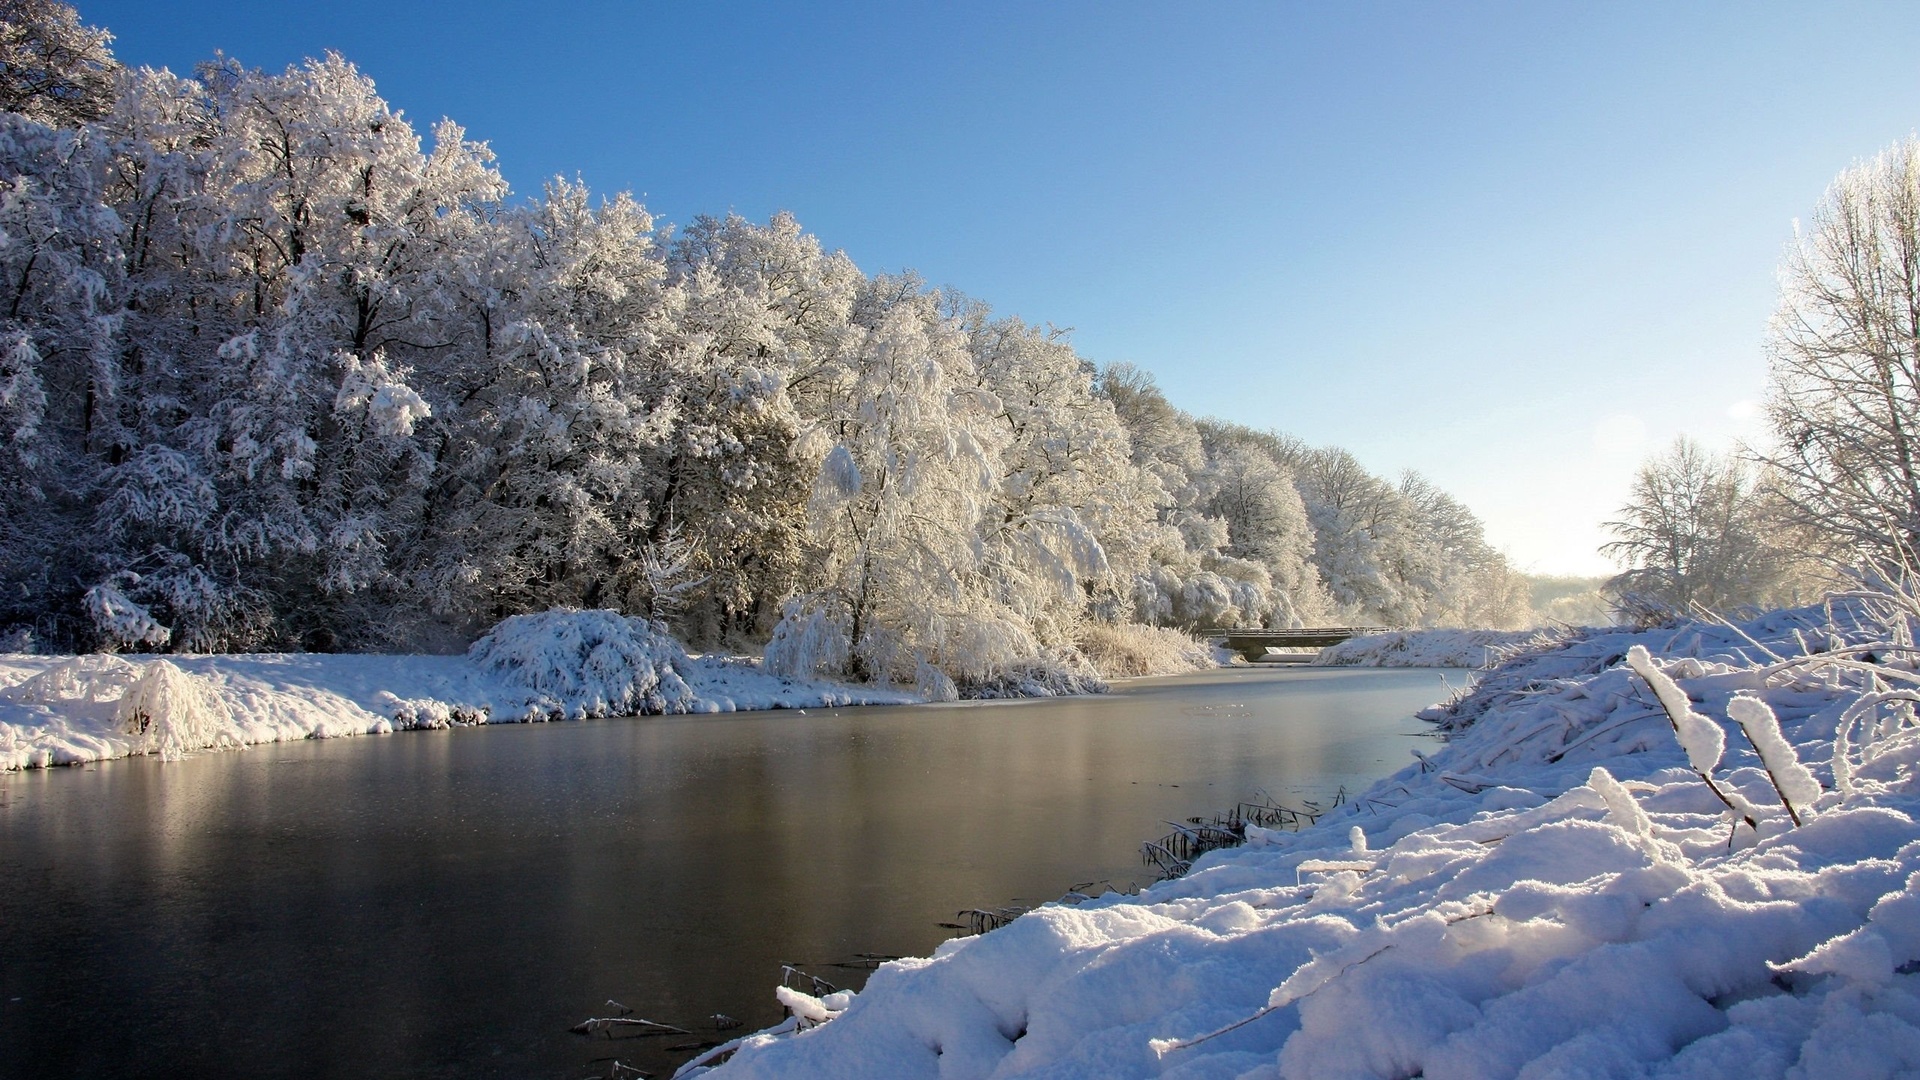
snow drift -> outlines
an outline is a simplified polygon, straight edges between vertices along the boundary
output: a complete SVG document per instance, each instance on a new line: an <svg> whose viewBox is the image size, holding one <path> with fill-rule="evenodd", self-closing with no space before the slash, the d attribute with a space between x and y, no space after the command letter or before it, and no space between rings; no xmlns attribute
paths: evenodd
<svg viewBox="0 0 1920 1080"><path fill-rule="evenodd" d="M1653 631L1579 631L1510 659L1463 698L1428 711L1450 741L1298 835L1258 830L1247 847L1205 856L1188 875L1141 894L1045 907L985 936L948 941L933 957L883 965L856 999L819 1011L831 1019L796 1035L751 1037L715 1077L1162 1077L1318 1080L1596 1076L1705 1077L1874 1077L1912 1074L1920 1065L1920 659L1911 643L1920 608L1907 598L1853 596L1732 627L1699 623Z"/></svg>

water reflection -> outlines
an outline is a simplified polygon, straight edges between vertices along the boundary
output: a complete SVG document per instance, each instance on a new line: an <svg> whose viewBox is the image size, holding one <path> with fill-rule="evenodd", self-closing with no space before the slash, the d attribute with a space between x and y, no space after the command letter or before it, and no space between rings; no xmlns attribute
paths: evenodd
<svg viewBox="0 0 1920 1080"><path fill-rule="evenodd" d="M1052 898L1079 880L1145 881L1137 844L1165 831L1163 822L1224 808L1263 789L1283 802L1322 799L1399 767L1421 725L1404 718L1446 692L1434 672L1258 671L1136 682L1103 699L615 721L438 732L269 746L166 764L144 760L0 777L0 1076L584 1076L606 1054L659 1071L687 1055L664 1053L663 1041L593 1043L566 1032L612 997L653 1019L686 1024L720 1010L757 1026L778 1018L769 990L783 961L849 986L865 972L830 966L857 953L923 954L947 934L935 925L959 908Z"/></svg>

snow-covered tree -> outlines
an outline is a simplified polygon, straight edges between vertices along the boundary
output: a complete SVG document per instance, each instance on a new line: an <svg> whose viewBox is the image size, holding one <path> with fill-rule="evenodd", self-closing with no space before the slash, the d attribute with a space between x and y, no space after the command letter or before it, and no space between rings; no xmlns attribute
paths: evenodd
<svg viewBox="0 0 1920 1080"><path fill-rule="evenodd" d="M1781 521L1781 506L1760 483L1753 467L1740 459L1712 453L1683 436L1662 453L1647 460L1635 476L1630 501L1606 527L1618 538L1600 549L1624 567L1604 588L1616 607L1631 618L1649 620L1693 614L1697 609L1730 612L1759 605L1799 601L1810 586L1807 561L1791 542L1792 528Z"/></svg>
<svg viewBox="0 0 1920 1080"><path fill-rule="evenodd" d="M109 48L110 33L82 24L74 7L54 0L0 0L0 110L16 113L49 126L71 128L105 115L112 99L115 74L119 67Z"/></svg>
<svg viewBox="0 0 1920 1080"><path fill-rule="evenodd" d="M484 623L515 612L559 606L625 606L634 588L647 592L642 545L655 520L650 486L674 426L673 391L654 360L658 342L672 324L672 303L647 212L625 195L596 206L582 185L555 180L538 203L479 226L457 306L469 335L437 381L446 404L428 430L440 439L424 576L440 606L450 614L469 613Z"/></svg>
<svg viewBox="0 0 1920 1080"><path fill-rule="evenodd" d="M1782 269L1782 297L1769 334L1770 382L1767 410L1775 441L1760 457L1774 472L1792 518L1836 543L1844 556L1871 558L1910 568L1920 563L1920 140L1911 137L1838 176L1804 230L1798 230Z"/></svg>
<svg viewBox="0 0 1920 1080"><path fill-rule="evenodd" d="M500 618L555 607L617 608L705 646L757 647L777 666L915 683L937 694L1073 688L1091 673L1076 646L1098 637L1106 656L1168 650L1173 631L1128 632L1129 620L1169 626L1317 621L1339 614L1390 620L1490 617L1500 569L1462 507L1429 488L1385 485L1341 453L1184 415L1142 371L1120 364L1099 373L1058 331L1007 318L909 274L868 276L781 213L765 223L701 217L672 239L637 202L557 179L537 198L511 205L488 149L445 120L426 139L336 54L268 74L219 57L188 76L114 64L104 34L58 3L0 0L0 119L0 581L0 632L60 646L159 649L459 647Z"/></svg>
<svg viewBox="0 0 1920 1080"><path fill-rule="evenodd" d="M15 113L0 113L0 579L8 584L0 598L0 625L36 625L42 639L71 640L86 633L76 580L88 574L95 541L87 524L102 461L124 450L114 417L122 392L117 370L124 284L119 221L102 199L107 173L104 146L92 130L57 130Z"/></svg>
<svg viewBox="0 0 1920 1080"><path fill-rule="evenodd" d="M792 450L806 420L841 407L835 396L842 372L839 355L859 333L850 320L865 278L843 253L826 251L787 213L759 226L736 216L697 219L675 245L669 264L671 278L682 299L676 330L663 342L662 361L672 376L681 426L656 481L655 502L701 554L692 565L701 578L678 625L694 638L750 644L764 639L801 581L808 533L807 502L818 462Z"/></svg>

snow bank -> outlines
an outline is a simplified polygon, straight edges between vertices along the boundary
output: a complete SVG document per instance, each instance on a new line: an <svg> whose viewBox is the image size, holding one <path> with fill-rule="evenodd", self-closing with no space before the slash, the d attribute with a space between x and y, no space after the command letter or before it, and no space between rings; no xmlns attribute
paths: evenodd
<svg viewBox="0 0 1920 1080"><path fill-rule="evenodd" d="M751 1037L714 1078L1152 1077L1326 1080L1383 1077L1878 1077L1920 1070L1920 695L1912 602L1850 597L1823 608L1777 613L1744 625L1576 632L1507 661L1464 698L1429 711L1451 740L1300 834L1262 831L1250 846L1205 856L1187 876L1130 896L1045 907L983 937L950 940L933 957L886 964L835 1018L796 1035ZM1645 648L1647 669L1680 693L1665 705L1626 659ZM1722 734L1717 750L1686 714Z"/></svg>
<svg viewBox="0 0 1920 1080"><path fill-rule="evenodd" d="M608 612L560 612L506 619L462 656L392 656L324 654L263 654L149 657L0 655L0 769L44 767L144 754L173 757L200 749L465 724L659 713L906 703L921 700L913 694L822 680L775 676L747 658L693 657L645 623Z"/></svg>
<svg viewBox="0 0 1920 1080"><path fill-rule="evenodd" d="M1546 630L1502 631L1491 630L1427 629L1362 635L1322 650L1313 663L1324 666L1484 668L1517 651L1538 648L1558 639L1563 632Z"/></svg>

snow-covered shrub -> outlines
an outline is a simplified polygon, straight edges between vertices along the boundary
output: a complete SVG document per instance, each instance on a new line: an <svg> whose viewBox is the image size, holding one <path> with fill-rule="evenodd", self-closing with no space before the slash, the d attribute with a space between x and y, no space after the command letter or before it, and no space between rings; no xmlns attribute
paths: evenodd
<svg viewBox="0 0 1920 1080"><path fill-rule="evenodd" d="M800 598L788 604L783 618L775 628L763 654L766 671L789 677L837 676L844 673L850 658L848 618L843 606L832 602L831 598L815 596Z"/></svg>
<svg viewBox="0 0 1920 1080"><path fill-rule="evenodd" d="M390 691L382 690L374 694L374 702L382 713L399 729L442 729L450 727L487 723L488 711L485 707L451 703L434 698L418 698L404 697Z"/></svg>
<svg viewBox="0 0 1920 1080"><path fill-rule="evenodd" d="M922 657L917 660L915 674L915 691L927 700L934 702L948 702L958 700L960 696L959 688L955 682L937 667Z"/></svg>
<svg viewBox="0 0 1920 1080"><path fill-rule="evenodd" d="M1488 668L1517 653L1543 647L1563 639L1563 632L1551 630L1514 631L1438 629L1391 632L1361 635L1322 650L1313 663L1324 666Z"/></svg>
<svg viewBox="0 0 1920 1080"><path fill-rule="evenodd" d="M959 696L968 699L991 699L1045 697L1106 693L1110 687L1082 656L1068 649L1047 652L1026 662L1005 665L974 679L958 683Z"/></svg>
<svg viewBox="0 0 1920 1080"><path fill-rule="evenodd" d="M123 732L139 737L146 752L159 754L165 760L176 760L191 751L215 747L244 745L232 730L231 718L216 689L164 659L143 664L138 680L120 697L115 716Z"/></svg>
<svg viewBox="0 0 1920 1080"><path fill-rule="evenodd" d="M536 614L511 616L498 624L469 648L469 659L503 683L525 693L525 715L529 718L568 718L696 712L702 703L680 674L690 665L684 650L673 638L647 621L608 610L555 610Z"/></svg>
<svg viewBox="0 0 1920 1080"><path fill-rule="evenodd" d="M63 711L84 712L88 707L119 701L139 679L142 669L121 657L105 654L85 654L62 662L0 692L0 696L23 704L57 706Z"/></svg>
<svg viewBox="0 0 1920 1080"><path fill-rule="evenodd" d="M1208 648L1181 631L1135 623L1089 623L1078 635L1078 647L1095 669L1105 678L1121 678L1189 672L1216 666Z"/></svg>

